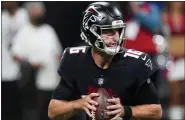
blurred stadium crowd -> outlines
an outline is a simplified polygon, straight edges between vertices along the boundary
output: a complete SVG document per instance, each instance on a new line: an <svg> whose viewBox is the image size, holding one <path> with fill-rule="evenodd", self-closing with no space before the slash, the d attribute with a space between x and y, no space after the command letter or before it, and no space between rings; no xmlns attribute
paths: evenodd
<svg viewBox="0 0 185 120"><path fill-rule="evenodd" d="M2 47L2 78L1 84L2 90L2 120L50 120L47 116L47 109L52 92L58 83L59 77L57 71L62 53L65 48L74 46L85 45L84 41L80 40L80 16L83 11L90 2L72 2L68 1L56 2L17 2L2 2L2 29L2 35L1 39ZM123 10L124 20L127 24L127 28L125 34L127 38L127 42L123 47L136 49L149 54L155 63L161 68L161 72L155 78L151 78L155 85L160 97L163 110L163 119L166 120L185 119L185 90L184 63L185 53L184 49L185 35L185 3L176 1L172 2L124 2L122 1L118 2Z"/></svg>

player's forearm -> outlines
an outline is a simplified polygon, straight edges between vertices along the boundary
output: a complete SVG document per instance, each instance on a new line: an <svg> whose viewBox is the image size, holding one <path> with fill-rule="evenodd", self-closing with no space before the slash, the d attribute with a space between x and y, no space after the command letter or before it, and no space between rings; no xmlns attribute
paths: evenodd
<svg viewBox="0 0 185 120"><path fill-rule="evenodd" d="M64 120L69 118L73 116L81 110L79 106L78 105L78 100L74 101L69 101L71 102L59 100L51 100L48 110L48 115L50 119L58 120L59 119L64 119Z"/></svg>
<svg viewBox="0 0 185 120"><path fill-rule="evenodd" d="M138 119L141 120L159 120L161 118L162 114L162 110L161 105L156 104L153 104L149 105L143 105L133 106L132 109L132 113L133 117Z"/></svg>

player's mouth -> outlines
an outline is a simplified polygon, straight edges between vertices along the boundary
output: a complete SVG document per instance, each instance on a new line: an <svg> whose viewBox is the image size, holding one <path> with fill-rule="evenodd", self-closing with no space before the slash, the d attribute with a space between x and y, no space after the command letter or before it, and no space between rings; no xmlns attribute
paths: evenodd
<svg viewBox="0 0 185 120"><path fill-rule="evenodd" d="M116 47L118 45L116 43L112 43L107 46L109 47Z"/></svg>

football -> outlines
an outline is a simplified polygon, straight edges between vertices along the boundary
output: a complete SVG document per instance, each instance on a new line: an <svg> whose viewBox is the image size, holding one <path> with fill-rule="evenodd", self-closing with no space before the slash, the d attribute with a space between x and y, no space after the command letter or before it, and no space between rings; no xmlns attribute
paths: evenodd
<svg viewBox="0 0 185 120"><path fill-rule="evenodd" d="M111 98L111 97L108 93L104 88L99 88L97 91L97 92L99 95L98 97L94 97L93 100L97 102L98 102L99 105L94 107L96 107L96 112L92 112L93 118L92 120L110 120L113 116L112 117L105 114L106 110L107 112L106 107L110 105L111 104L107 102L107 99Z"/></svg>

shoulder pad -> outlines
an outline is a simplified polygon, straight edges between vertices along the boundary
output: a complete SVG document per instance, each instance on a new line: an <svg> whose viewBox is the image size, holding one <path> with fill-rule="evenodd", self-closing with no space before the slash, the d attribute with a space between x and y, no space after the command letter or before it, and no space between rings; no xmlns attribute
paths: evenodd
<svg viewBox="0 0 185 120"><path fill-rule="evenodd" d="M145 81L159 69L158 66L154 65L153 62L148 54L143 52L132 49L128 49L123 53L123 57L129 58L129 61L132 60L132 64L136 65L138 67L137 71L136 69L137 75L139 79L140 83L144 83L142 82Z"/></svg>
<svg viewBox="0 0 185 120"><path fill-rule="evenodd" d="M58 72L60 76L62 73L67 73L65 72L70 71L70 74L72 70L73 72L72 67L73 69L77 61L80 61L78 60L85 58L81 56L85 56L87 51L89 47L87 46L82 46L78 47L69 47L64 50L61 60L59 69Z"/></svg>
<svg viewBox="0 0 185 120"><path fill-rule="evenodd" d="M87 46L81 46L79 47L69 47L64 50L63 54L61 59L68 57L69 58L81 55L86 53L89 47Z"/></svg>
<svg viewBox="0 0 185 120"><path fill-rule="evenodd" d="M64 54L66 51L66 54L73 55L77 55L86 53L88 48L90 47L87 46L81 46L77 47L69 47L64 50Z"/></svg>
<svg viewBox="0 0 185 120"><path fill-rule="evenodd" d="M127 59L127 57L135 59L140 59L141 57L142 56L146 54L146 53L132 49L126 49L124 53L123 52L123 57L126 57Z"/></svg>
<svg viewBox="0 0 185 120"><path fill-rule="evenodd" d="M123 55L123 57L129 57L131 59L136 59L134 60L138 62L137 63L145 64L145 66L150 67L148 68L153 69L152 61L149 55L146 53L132 49L127 49Z"/></svg>

